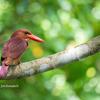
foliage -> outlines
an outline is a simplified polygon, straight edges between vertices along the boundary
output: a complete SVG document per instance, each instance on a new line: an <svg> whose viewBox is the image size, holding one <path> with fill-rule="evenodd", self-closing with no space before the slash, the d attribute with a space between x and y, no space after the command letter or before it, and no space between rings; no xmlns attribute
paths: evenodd
<svg viewBox="0 0 100 100"><path fill-rule="evenodd" d="M21 59L21 62L25 62L29 61L50 55L64 50L80 44L85 42L94 37L99 35L100 27L100 1L98 0L0 0L0 54L1 56L1 52L4 42L9 39L11 35L15 30L20 29L28 29L34 34L47 41L43 44L31 41L29 41L29 47ZM100 98L100 73L99 75L100 69L100 55L98 52L97 54L86 58L78 62L75 62L71 64L64 66L60 68L30 77L22 79L12 80L0 81L0 84L16 85L16 84L20 86L16 88L7 88L1 87L0 90L0 100L33 100L31 99L38 100L56 100L54 99L61 100L99 100Z"/></svg>

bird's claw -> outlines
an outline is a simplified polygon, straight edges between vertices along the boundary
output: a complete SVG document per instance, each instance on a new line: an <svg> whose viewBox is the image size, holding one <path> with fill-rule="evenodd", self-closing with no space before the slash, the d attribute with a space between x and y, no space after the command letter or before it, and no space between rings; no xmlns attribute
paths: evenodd
<svg viewBox="0 0 100 100"><path fill-rule="evenodd" d="M20 68L20 66L21 62L19 60L18 64Z"/></svg>

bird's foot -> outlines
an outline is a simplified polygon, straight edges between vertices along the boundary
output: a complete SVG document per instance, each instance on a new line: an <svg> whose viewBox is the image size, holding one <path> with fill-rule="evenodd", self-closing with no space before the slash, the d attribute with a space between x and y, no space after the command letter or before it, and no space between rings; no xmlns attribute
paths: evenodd
<svg viewBox="0 0 100 100"><path fill-rule="evenodd" d="M19 60L18 64L20 68L20 66L21 62Z"/></svg>

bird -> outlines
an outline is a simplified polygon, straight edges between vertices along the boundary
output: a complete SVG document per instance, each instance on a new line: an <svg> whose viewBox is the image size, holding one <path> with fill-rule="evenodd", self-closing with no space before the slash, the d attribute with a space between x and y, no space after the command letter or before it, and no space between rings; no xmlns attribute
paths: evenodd
<svg viewBox="0 0 100 100"><path fill-rule="evenodd" d="M28 46L28 44L27 40L28 40L30 39L35 41L44 43L45 41L38 37L32 34L29 30L25 29L20 29L18 30L17 30L12 34L10 39L5 42L3 47L2 50L1 59L2 65L0 71L0 77L4 77L6 75L7 71L8 68L11 63L16 64L14 63L18 62L19 68L21 63L20 60L21 56L23 55L26 50Z"/></svg>

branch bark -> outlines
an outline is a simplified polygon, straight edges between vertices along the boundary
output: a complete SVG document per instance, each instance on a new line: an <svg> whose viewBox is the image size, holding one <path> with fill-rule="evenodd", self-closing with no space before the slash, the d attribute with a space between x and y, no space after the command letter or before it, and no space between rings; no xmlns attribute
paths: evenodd
<svg viewBox="0 0 100 100"><path fill-rule="evenodd" d="M27 77L37 74L42 73L46 71L54 69L60 67L64 65L66 65L73 62L78 61L82 59L87 57L88 56L92 55L100 51L100 36L96 37L87 42L80 45L72 48L68 50L63 51L49 56L39 59L28 62L22 63L20 66L20 67L17 65L10 65L8 71L7 70L7 75L4 77L0 77L0 80L18 79Z"/></svg>

